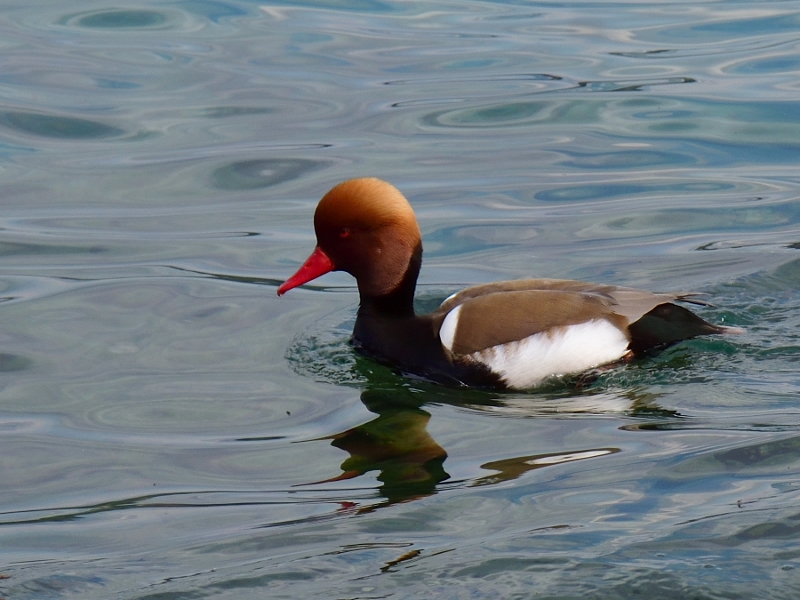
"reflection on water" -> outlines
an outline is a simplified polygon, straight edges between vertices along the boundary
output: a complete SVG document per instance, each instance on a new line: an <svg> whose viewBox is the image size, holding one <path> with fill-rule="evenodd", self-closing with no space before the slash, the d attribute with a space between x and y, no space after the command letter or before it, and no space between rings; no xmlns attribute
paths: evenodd
<svg viewBox="0 0 800 600"><path fill-rule="evenodd" d="M324 483L357 477L372 471L378 471L377 478L381 483L379 491L389 504L417 499L434 493L437 484L449 478L442 466L448 454L430 436L426 428L431 415L419 407L424 403L421 397L417 401L418 406L408 405L406 394L389 391L362 391L361 399L367 409L379 416L364 424L332 436L332 446L348 452L350 456L341 464L342 474L319 483Z"/></svg>
<svg viewBox="0 0 800 600"><path fill-rule="evenodd" d="M418 499L436 493L437 485L451 478L444 468L448 453L431 437L426 428L431 415L420 407L426 402L420 394L416 398L401 390L368 390L361 393L361 400L370 411L377 414L377 418L351 429L329 437L331 445L347 452L350 456L341 463L342 474L314 483L321 484L350 479L375 471L377 480L381 483L377 490L386 501L378 505L371 505L361 510L373 510L381 506ZM476 478L470 485L487 485L514 480L531 470L562 463L598 457L617 452L619 448L603 448L508 458L483 464L481 468L499 473Z"/></svg>
<svg viewBox="0 0 800 600"><path fill-rule="evenodd" d="M514 480L531 470L553 465L603 456L609 454L620 452L619 448L604 448L564 453L557 453L510 458L484 464L481 468L498 471L495 475L485 476L476 480L473 485L489 485Z"/></svg>
<svg viewBox="0 0 800 600"><path fill-rule="evenodd" d="M583 384L596 379L555 382L533 394L495 393L479 390L453 389L418 380L408 385L401 374L396 374L356 354L339 331L332 336L303 332L287 354L297 370L312 376L330 378L333 382L355 384L362 389L360 399L366 409L379 416L360 425L321 439L331 439L331 445L350 454L340 465L341 473L307 485L327 484L356 478L373 472L380 484L377 490L383 498L383 502L360 507L354 502L350 507L362 512L397 503L420 499L437 492L439 483L456 484L445 469L448 453L431 435L427 428L432 415L423 408L433 402L509 417L537 417L559 415L629 414L649 418L671 418L671 424L678 415L677 411L661 408L657 402L657 396L643 389L631 389L618 392ZM498 472L471 478L467 485L482 486L512 481L535 469L603 456L619 452L620 448L587 448L582 446L559 452L509 457L480 465L480 469ZM329 342L318 345L321 337L327 337ZM647 426L627 428L643 431Z"/></svg>

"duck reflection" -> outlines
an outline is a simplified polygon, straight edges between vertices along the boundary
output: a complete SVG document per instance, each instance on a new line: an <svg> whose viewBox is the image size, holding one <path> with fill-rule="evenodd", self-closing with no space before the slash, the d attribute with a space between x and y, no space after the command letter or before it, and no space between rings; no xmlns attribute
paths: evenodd
<svg viewBox="0 0 800 600"><path fill-rule="evenodd" d="M347 452L350 456L341 463L342 474L325 482L354 478L372 471L378 471L377 479L382 483L378 490L389 504L421 498L435 493L437 484L449 478L449 474L442 468L448 453L430 436L426 428L431 415L418 405L409 405L404 394L394 394L384 391L369 390L362 392L361 399L367 408L378 415L375 419L331 437L331 445Z"/></svg>
<svg viewBox="0 0 800 600"><path fill-rule="evenodd" d="M628 390L623 392L593 391L560 388L535 395L506 395L470 389L459 390L422 382L400 385L391 373L385 378L369 368L367 389L361 391L361 400L366 408L377 415L373 420L329 437L331 445L348 453L348 457L340 464L342 473L314 484L320 484L352 479L374 471L381 484L378 489L383 501L368 507L347 503L347 511L366 512L383 506L420 499L436 493L439 485L451 478L445 469L447 451L435 441L426 428L432 415L424 409L425 405L446 404L514 416L551 416L555 414L620 412L657 416L676 416L673 412L661 410L653 395L643 391ZM514 456L484 464L480 467L492 473L460 484L471 486L490 485L513 480L532 470L563 463L588 459L619 452L618 448L576 448L560 453Z"/></svg>
<svg viewBox="0 0 800 600"><path fill-rule="evenodd" d="M514 480L529 471L547 466L602 456L619 452L621 449L609 447L589 450L563 453L552 453L518 457L485 463L480 467L489 470L497 471L497 473L479 478L473 481L472 486L489 485Z"/></svg>

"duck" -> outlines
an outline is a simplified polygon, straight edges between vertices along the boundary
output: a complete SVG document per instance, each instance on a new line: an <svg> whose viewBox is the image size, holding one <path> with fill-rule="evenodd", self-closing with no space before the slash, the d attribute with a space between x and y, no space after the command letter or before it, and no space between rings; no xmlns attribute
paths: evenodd
<svg viewBox="0 0 800 600"><path fill-rule="evenodd" d="M543 383L617 366L696 336L741 333L741 329L709 323L677 302L705 305L696 293L655 293L632 288L559 279L521 279L476 285L454 293L430 314L416 315L413 304L423 254L420 230L411 204L393 184L372 177L346 180L334 186L319 200L313 219L317 243L312 253L292 276L277 287L278 296L332 271L345 271L355 278L360 299L351 341L357 352L404 374L447 385L518 390L532 389Z"/></svg>

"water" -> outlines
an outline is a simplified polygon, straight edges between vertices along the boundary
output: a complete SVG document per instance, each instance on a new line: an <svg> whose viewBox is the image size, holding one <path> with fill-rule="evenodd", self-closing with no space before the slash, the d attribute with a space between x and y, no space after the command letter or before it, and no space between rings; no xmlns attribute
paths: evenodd
<svg viewBox="0 0 800 600"><path fill-rule="evenodd" d="M800 2L385 2L365 0L273 4L188 0L168 3L3 3L0 90L0 474L0 596L10 599L111 598L796 598L800 589L800 333L800 142ZM662 290L698 290L709 294L708 320L747 328L744 336L688 341L654 358L605 373L589 387L555 385L529 393L499 394L454 390L406 379L354 355L346 343L358 301L351 278L335 273L279 299L274 291L313 247L311 216L317 200L333 183L360 174L387 178L409 197L419 217L426 250L418 303L425 310L466 284L533 275L583 279Z"/></svg>

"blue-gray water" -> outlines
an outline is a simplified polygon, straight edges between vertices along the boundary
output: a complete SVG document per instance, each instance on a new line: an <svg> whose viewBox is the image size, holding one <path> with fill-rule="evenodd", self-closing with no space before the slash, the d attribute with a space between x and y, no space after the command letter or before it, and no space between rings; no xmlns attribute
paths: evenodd
<svg viewBox="0 0 800 600"><path fill-rule="evenodd" d="M800 2L415 2L352 0L264 4L214 0L54 3L0 3L0 530L0 597L7 599L386 598L798 598L800 589ZM354 356L346 342L358 299L351 278L336 273L278 299L275 285L293 272L314 245L311 217L318 197L342 178L377 175L399 186L417 210L426 250L418 304L425 309L466 284L533 275L591 280L662 290L699 290L715 305L700 312L714 322L742 326L746 335L681 343L657 357L607 372L589 387L552 386L532 393L503 395L452 390L402 378Z"/></svg>

